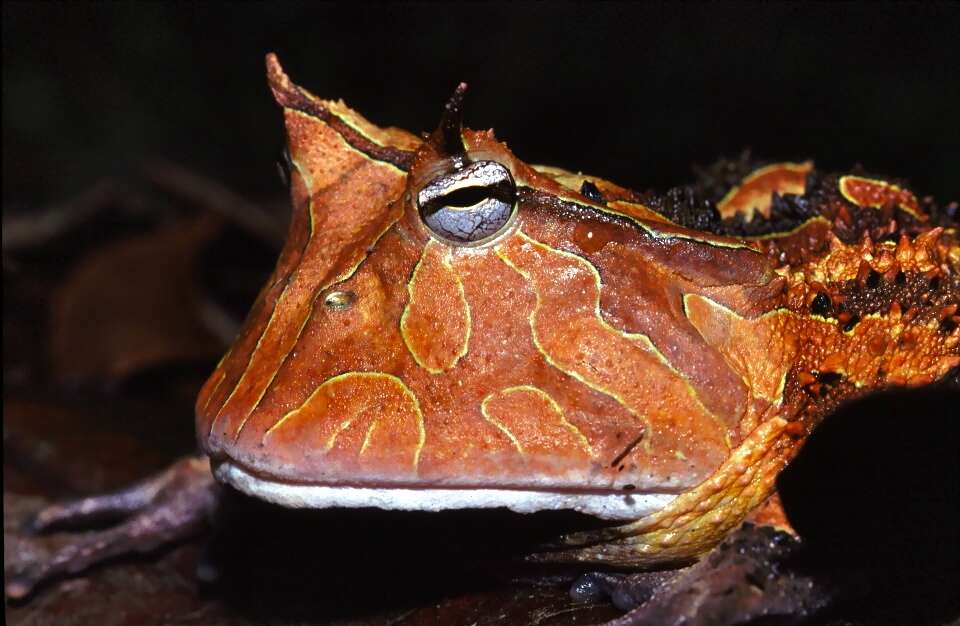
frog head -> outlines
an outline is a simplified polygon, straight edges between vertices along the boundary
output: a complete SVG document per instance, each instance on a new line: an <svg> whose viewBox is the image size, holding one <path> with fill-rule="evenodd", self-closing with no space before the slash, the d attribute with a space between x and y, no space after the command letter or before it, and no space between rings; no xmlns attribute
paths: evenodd
<svg viewBox="0 0 960 626"><path fill-rule="evenodd" d="M764 497L793 442L805 435L801 367L804 328L822 322L789 310L793 275L781 270L759 242L686 227L650 207L640 195L604 180L524 163L490 132L461 129L460 112L466 86L457 87L435 132L421 138L398 129L377 127L340 102L321 100L291 82L272 55L267 60L269 84L283 111L287 130L293 215L285 247L234 343L203 388L197 403L198 437L221 479L259 497L295 507L366 506L422 510L503 506L515 510L572 509L611 519L636 519L662 510L731 468L746 510ZM745 468L762 461L772 468L744 481Z"/></svg>

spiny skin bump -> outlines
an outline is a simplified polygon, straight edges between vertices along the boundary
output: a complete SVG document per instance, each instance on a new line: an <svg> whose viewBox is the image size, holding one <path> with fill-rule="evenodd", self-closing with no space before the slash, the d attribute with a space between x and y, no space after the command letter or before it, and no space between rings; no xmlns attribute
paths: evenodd
<svg viewBox="0 0 960 626"><path fill-rule="evenodd" d="M760 165L716 199L693 188L658 196L640 194L603 180L521 162L489 131L461 131L464 153L451 156L449 131L424 140L396 129L379 129L339 102L322 101L293 84L270 55L268 79L287 123L294 213L286 245L233 347L216 368L197 399L197 428L201 444L215 465L227 461L275 483L388 487L538 489L677 494L663 510L614 529L566 538L566 550L546 558L644 564L687 559L713 546L772 493L774 479L818 422L844 400L890 385L918 385L935 381L960 364L960 252L955 225L932 227L925 208L902 185L872 177L823 175L809 163ZM453 245L432 234L418 210L417 193L427 184L476 161L492 161L509 170L511 189L449 198L454 211L480 211L485 203L515 197L515 212L496 236L473 245ZM348 306L327 306L331 292L349 292Z"/></svg>

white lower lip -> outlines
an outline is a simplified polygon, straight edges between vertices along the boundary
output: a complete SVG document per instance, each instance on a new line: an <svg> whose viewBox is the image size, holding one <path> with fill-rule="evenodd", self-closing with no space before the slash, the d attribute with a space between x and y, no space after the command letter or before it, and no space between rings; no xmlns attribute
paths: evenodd
<svg viewBox="0 0 960 626"><path fill-rule="evenodd" d="M431 511L504 507L518 513L530 513L547 510L571 510L610 520L625 520L636 519L660 510L675 498L677 494L637 494L625 492L597 493L579 493L567 491L473 488L426 488L288 484L270 481L256 476L229 462L223 462L213 471L218 480L254 497L291 508L359 508L372 507L389 510Z"/></svg>

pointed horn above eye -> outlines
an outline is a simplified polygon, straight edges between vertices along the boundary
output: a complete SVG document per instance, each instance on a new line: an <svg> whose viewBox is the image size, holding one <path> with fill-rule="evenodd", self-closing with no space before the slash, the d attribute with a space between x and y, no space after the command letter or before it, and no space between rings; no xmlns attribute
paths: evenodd
<svg viewBox="0 0 960 626"><path fill-rule="evenodd" d="M463 100L468 87L466 83L461 82L457 87L445 105L438 128L434 133L431 139L434 144L440 151L449 156L461 155L465 152L461 137Z"/></svg>
<svg viewBox="0 0 960 626"><path fill-rule="evenodd" d="M267 82L276 102L282 107L297 110L326 121L330 115L327 102L318 99L292 81L282 67L275 53L266 54L266 62Z"/></svg>
<svg viewBox="0 0 960 626"><path fill-rule="evenodd" d="M299 89L290 79L284 71L280 64L276 54L271 52L266 55L266 64L268 84L277 102L282 106L291 106L298 100L302 98L302 94L299 93Z"/></svg>

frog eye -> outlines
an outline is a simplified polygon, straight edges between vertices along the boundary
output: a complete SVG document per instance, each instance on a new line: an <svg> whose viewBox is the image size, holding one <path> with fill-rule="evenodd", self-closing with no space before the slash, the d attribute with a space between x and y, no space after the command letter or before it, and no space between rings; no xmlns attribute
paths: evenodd
<svg viewBox="0 0 960 626"><path fill-rule="evenodd" d="M422 220L436 237L452 245L463 246L479 245L492 239L508 228L516 212L516 189L514 181L508 169L500 163L488 160L473 162L431 180L417 193L417 206Z"/></svg>

